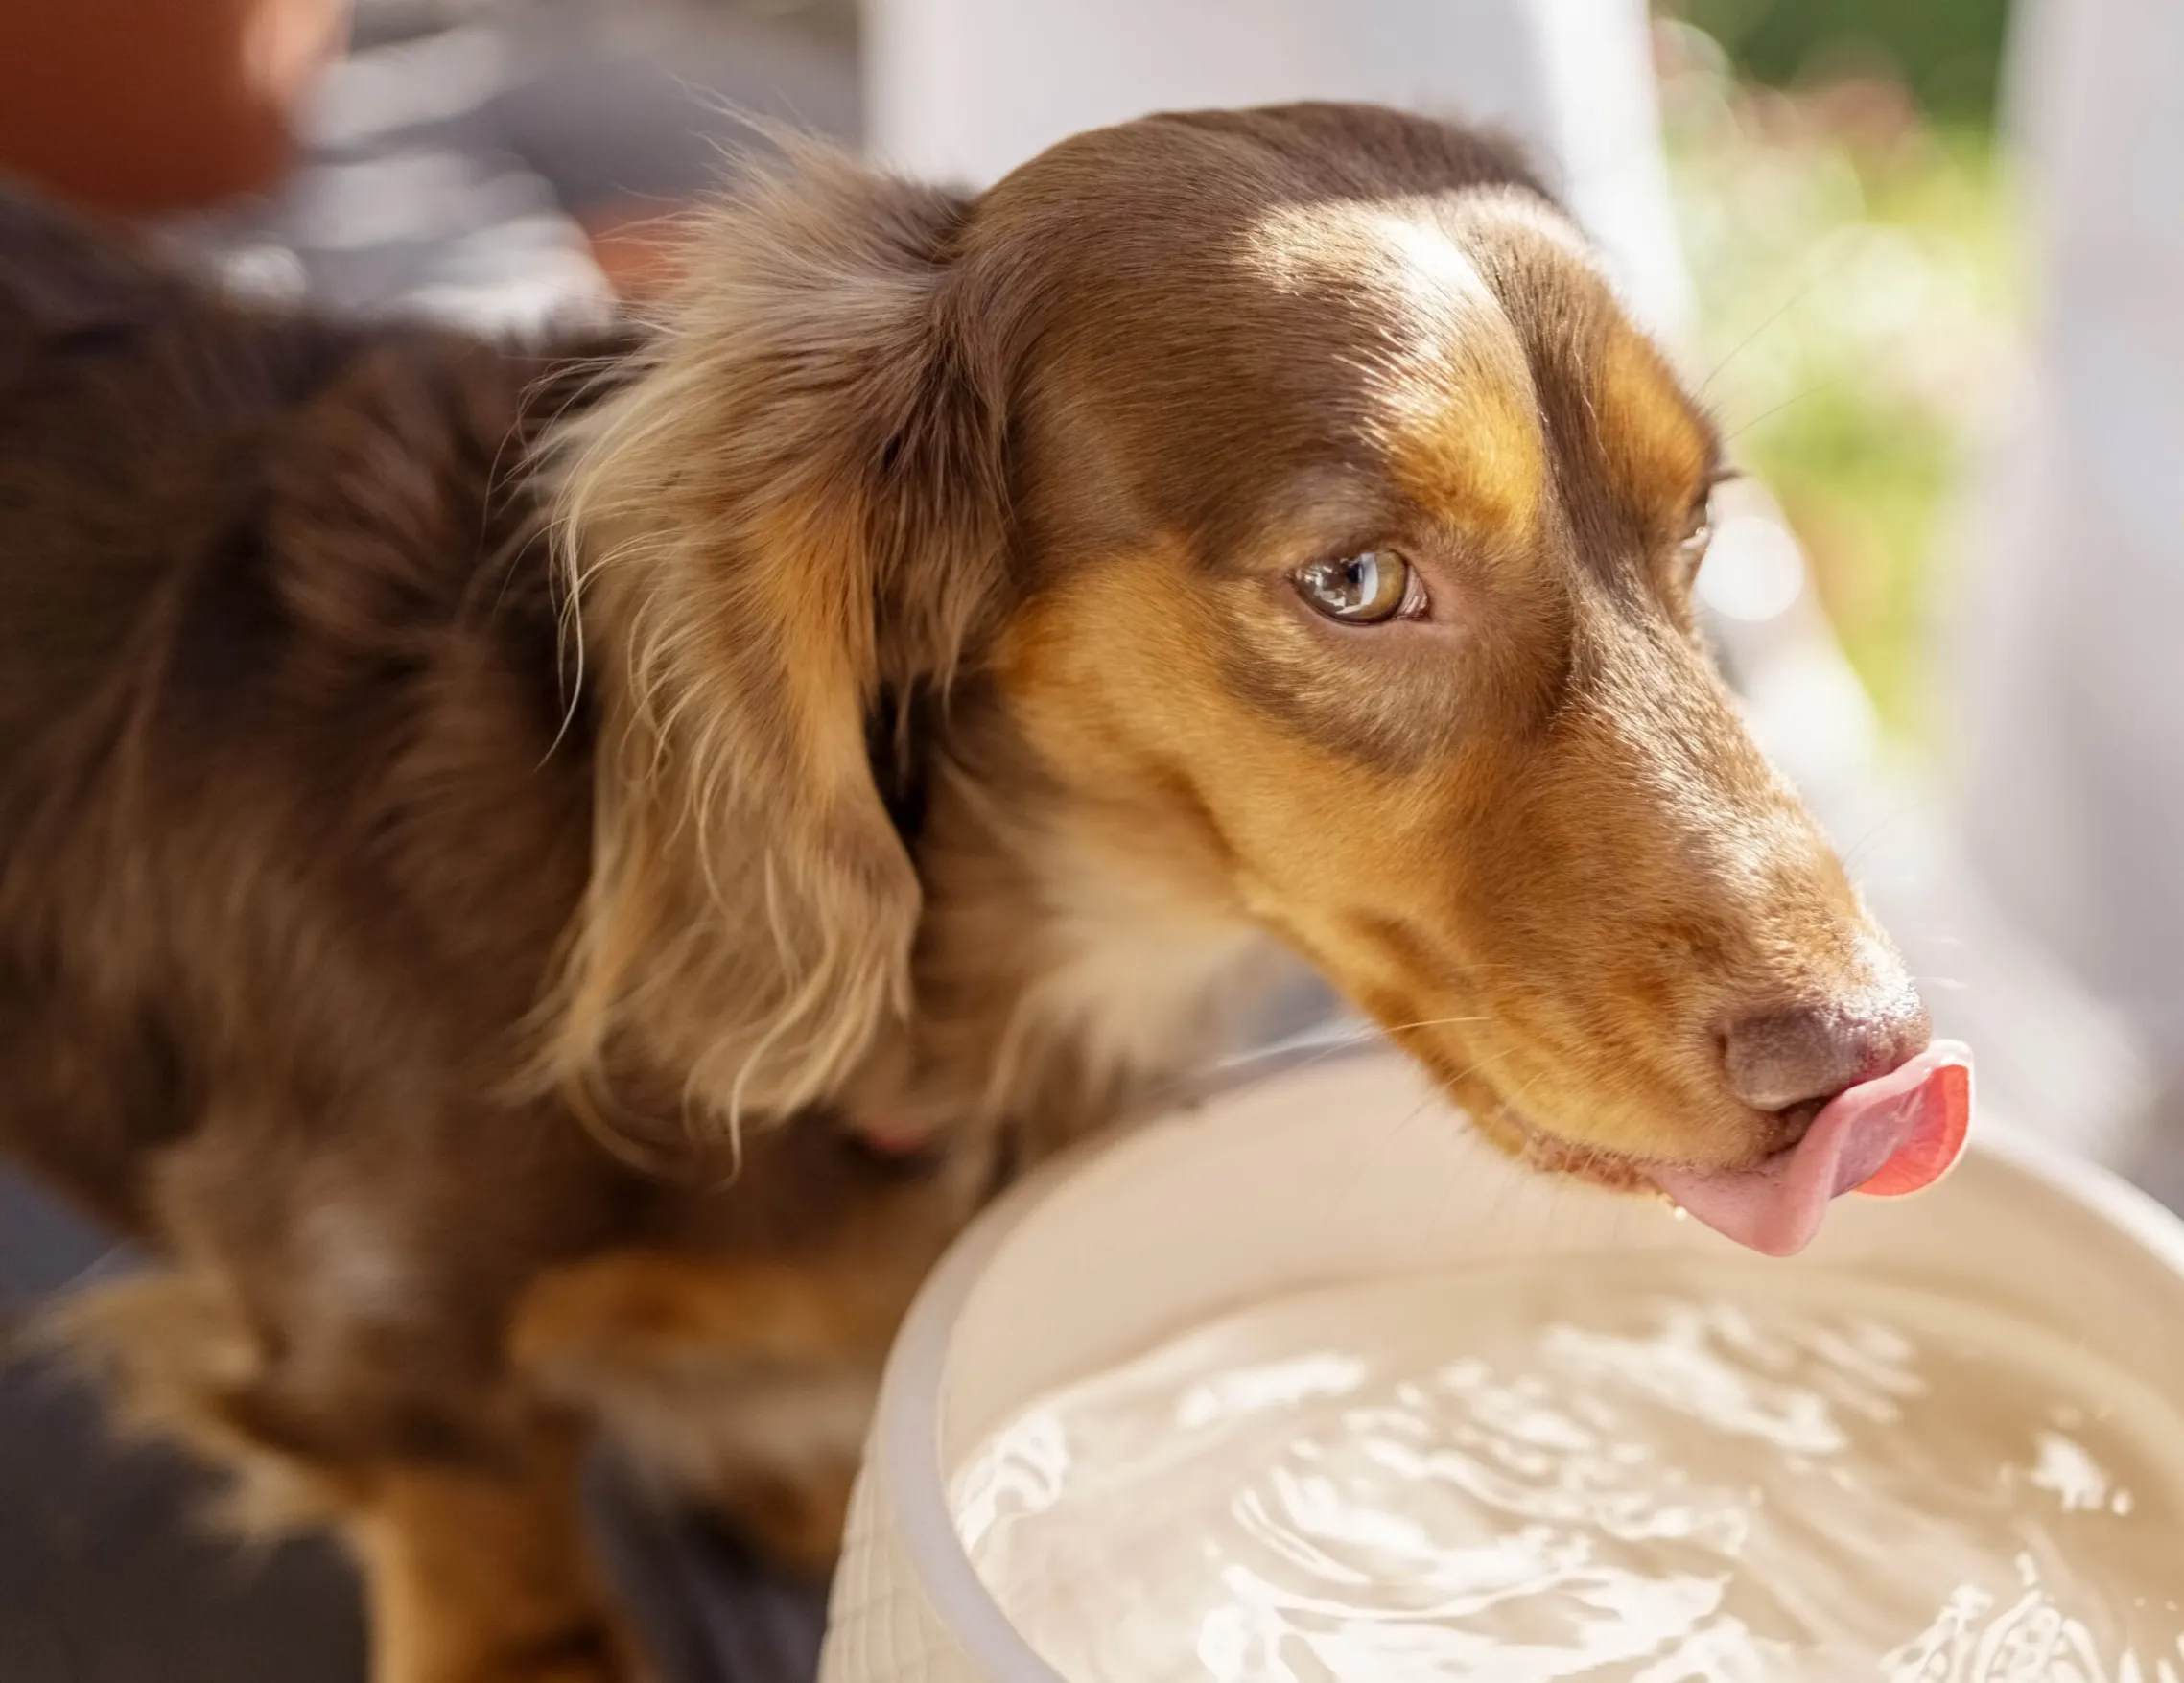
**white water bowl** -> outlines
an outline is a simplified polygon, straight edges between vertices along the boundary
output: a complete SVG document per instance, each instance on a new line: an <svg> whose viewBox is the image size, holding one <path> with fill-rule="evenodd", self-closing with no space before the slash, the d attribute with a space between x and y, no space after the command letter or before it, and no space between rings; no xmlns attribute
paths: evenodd
<svg viewBox="0 0 2184 1683"><path fill-rule="evenodd" d="M1256 1300L1327 1283L1545 1254L1727 1248L1727 1242L1659 1205L1528 1175L1478 1140L1406 1060L1378 1049L1276 1069L1183 1112L1059 1159L996 1203L951 1250L917 1299L889 1363L834 1596L820 1683L1061 1683L989 1598L956 1538L946 1492L954 1472L983 1438L1048 1391L1123 1360L1208 1318ZM1942 1285L2064 1330L2172 1397L2184 1393L2184 1224L2111 1175L1982 1120L1966 1156L1941 1184L1911 1201L1841 1199L1807 1258L1881 1266L1901 1281Z"/></svg>

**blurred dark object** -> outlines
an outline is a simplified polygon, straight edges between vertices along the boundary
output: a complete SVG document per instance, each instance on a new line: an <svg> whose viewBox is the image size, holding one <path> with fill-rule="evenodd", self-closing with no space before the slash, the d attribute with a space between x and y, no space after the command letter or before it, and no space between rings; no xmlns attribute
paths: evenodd
<svg viewBox="0 0 2184 1683"><path fill-rule="evenodd" d="M1984 123L1993 117L2009 0L1664 0L1657 10L1688 20L1719 40L1742 74L1778 86L1873 78L1902 80L1926 109L1938 117Z"/></svg>
<svg viewBox="0 0 2184 1683"><path fill-rule="evenodd" d="M73 1285L134 1266L129 1251L0 1168L0 1666L5 1683L360 1683L364 1675L363 1623L352 1575L332 1546L320 1541L247 1549L214 1538L197 1519L209 1491L202 1473L168 1450L124 1443L109 1434L97 1402L71 1375L22 1346L21 1335L42 1301Z"/></svg>
<svg viewBox="0 0 2184 1683"><path fill-rule="evenodd" d="M318 1539L274 1548L242 1549L201 1533L192 1511L206 1494L200 1475L168 1452L117 1445L107 1435L94 1401L50 1367L19 1361L0 1369L0 1678L21 1683L361 1683L365 1674L362 1621L352 1575L332 1546Z"/></svg>
<svg viewBox="0 0 2184 1683"><path fill-rule="evenodd" d="M295 114L344 38L348 0L0 0L0 167L88 206L133 215L182 211L266 190L280 179L293 154Z"/></svg>

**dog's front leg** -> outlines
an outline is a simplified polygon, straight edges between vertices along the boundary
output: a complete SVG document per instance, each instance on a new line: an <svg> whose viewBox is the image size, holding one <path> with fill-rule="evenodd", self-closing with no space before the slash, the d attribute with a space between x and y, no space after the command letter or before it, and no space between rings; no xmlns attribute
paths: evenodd
<svg viewBox="0 0 2184 1683"><path fill-rule="evenodd" d="M377 1469L364 1481L361 1500L340 1524L364 1572L373 1635L373 1683L636 1683L648 1674L628 1626L612 1603L584 1538L577 1489L578 1440L573 1431L544 1430L534 1434L512 1461L488 1466L413 1464Z"/></svg>

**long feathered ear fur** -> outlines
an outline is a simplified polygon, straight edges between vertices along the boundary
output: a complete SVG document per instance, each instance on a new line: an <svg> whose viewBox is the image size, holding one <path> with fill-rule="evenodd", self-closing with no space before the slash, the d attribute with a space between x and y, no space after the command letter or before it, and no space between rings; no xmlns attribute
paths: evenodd
<svg viewBox="0 0 2184 1683"><path fill-rule="evenodd" d="M559 1083L595 1089L628 1059L686 1075L686 1099L700 1121L717 1127L810 1104L837 1087L882 1022L907 1006L907 957L920 912L920 884L875 784L867 735L878 697L947 681L1001 578L1004 524L1000 401L951 269L968 201L877 175L834 153L796 146L693 228L682 279L636 379L564 434L560 531L583 643L580 658L601 719L593 871L556 1001L548 1061Z"/></svg>

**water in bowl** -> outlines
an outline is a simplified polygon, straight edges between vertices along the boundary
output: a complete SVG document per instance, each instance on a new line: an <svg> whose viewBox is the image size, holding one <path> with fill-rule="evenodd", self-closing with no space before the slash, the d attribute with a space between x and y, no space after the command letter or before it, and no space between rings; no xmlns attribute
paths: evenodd
<svg viewBox="0 0 2184 1683"><path fill-rule="evenodd" d="M1927 1683L2184 1683L2184 1414L2067 1337L1971 1298L1804 1264L1621 1255L1348 1285L1253 1306L1051 1397L1010 1422L969 1459L952 1484L959 1531L981 1576L1011 1619L1069 1683L1378 1683L1867 1679Z"/></svg>

